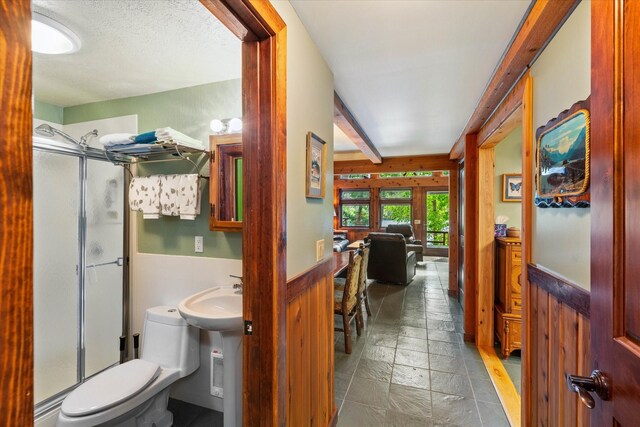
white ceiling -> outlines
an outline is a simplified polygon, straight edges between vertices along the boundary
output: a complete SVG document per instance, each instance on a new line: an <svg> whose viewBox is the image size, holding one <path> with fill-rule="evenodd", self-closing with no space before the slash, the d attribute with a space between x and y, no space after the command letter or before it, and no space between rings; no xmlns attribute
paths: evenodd
<svg viewBox="0 0 640 427"><path fill-rule="evenodd" d="M56 105L67 106L152 93L241 77L241 42L196 0L183 0L105 1L101 0L33 0L33 10L64 24L81 38L82 46L78 52L66 55L47 55L34 53L34 93L36 99Z"/></svg>
<svg viewBox="0 0 640 427"><path fill-rule="evenodd" d="M448 153L469 119L497 64L529 7L530 0L450 0L410 1L394 0L368 1L290 0L293 6L334 73L336 91L354 115L383 157L443 153Z"/></svg>

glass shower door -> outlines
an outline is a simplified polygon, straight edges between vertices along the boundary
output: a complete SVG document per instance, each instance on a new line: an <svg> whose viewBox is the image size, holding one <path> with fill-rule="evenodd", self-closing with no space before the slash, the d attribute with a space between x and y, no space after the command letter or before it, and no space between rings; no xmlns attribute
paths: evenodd
<svg viewBox="0 0 640 427"><path fill-rule="evenodd" d="M79 220L80 198L79 169L80 159L76 157L43 151L33 150L34 252L34 397L37 404L73 386L79 381L80 373L78 368L79 352L79 281L78 277L79 235Z"/></svg>
<svg viewBox="0 0 640 427"><path fill-rule="evenodd" d="M119 337L123 331L123 268L124 264L123 243L124 212L123 207L123 168L107 162L87 159L85 210L86 214L85 259L85 378L90 376L118 362L119 358Z"/></svg>

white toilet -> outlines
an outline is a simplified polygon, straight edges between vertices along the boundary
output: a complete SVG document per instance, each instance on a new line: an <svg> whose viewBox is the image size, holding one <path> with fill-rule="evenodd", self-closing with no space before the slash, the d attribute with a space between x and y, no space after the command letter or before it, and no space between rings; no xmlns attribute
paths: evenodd
<svg viewBox="0 0 640 427"><path fill-rule="evenodd" d="M63 401L57 423L58 427L86 427L99 425L129 427L170 427L173 422L173 415L167 409L169 386L177 380L194 372L199 366L199 330L187 324L176 308L163 306L148 309L145 314L141 358L133 360L109 369L95 376L70 393Z"/></svg>

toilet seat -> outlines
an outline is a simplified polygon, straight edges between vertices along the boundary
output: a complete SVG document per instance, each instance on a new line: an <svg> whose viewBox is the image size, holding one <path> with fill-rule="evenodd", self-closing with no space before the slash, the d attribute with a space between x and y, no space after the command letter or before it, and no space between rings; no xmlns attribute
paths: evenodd
<svg viewBox="0 0 640 427"><path fill-rule="evenodd" d="M63 402L61 409L62 413L70 417L80 417L100 412L115 406L143 390L159 376L161 369L158 364L140 359L136 359L106 370L92 378L71 392Z"/></svg>

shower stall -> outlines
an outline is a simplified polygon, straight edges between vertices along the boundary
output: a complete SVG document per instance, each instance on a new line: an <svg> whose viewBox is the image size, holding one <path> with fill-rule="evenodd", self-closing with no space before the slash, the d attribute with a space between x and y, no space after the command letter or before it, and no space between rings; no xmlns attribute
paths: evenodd
<svg viewBox="0 0 640 427"><path fill-rule="evenodd" d="M34 395L36 416L55 406L74 388L93 375L119 362L119 337L126 334L128 327L127 241L126 236L128 219L124 204L126 178L124 169L110 162L102 150L33 136L34 260Z"/></svg>

